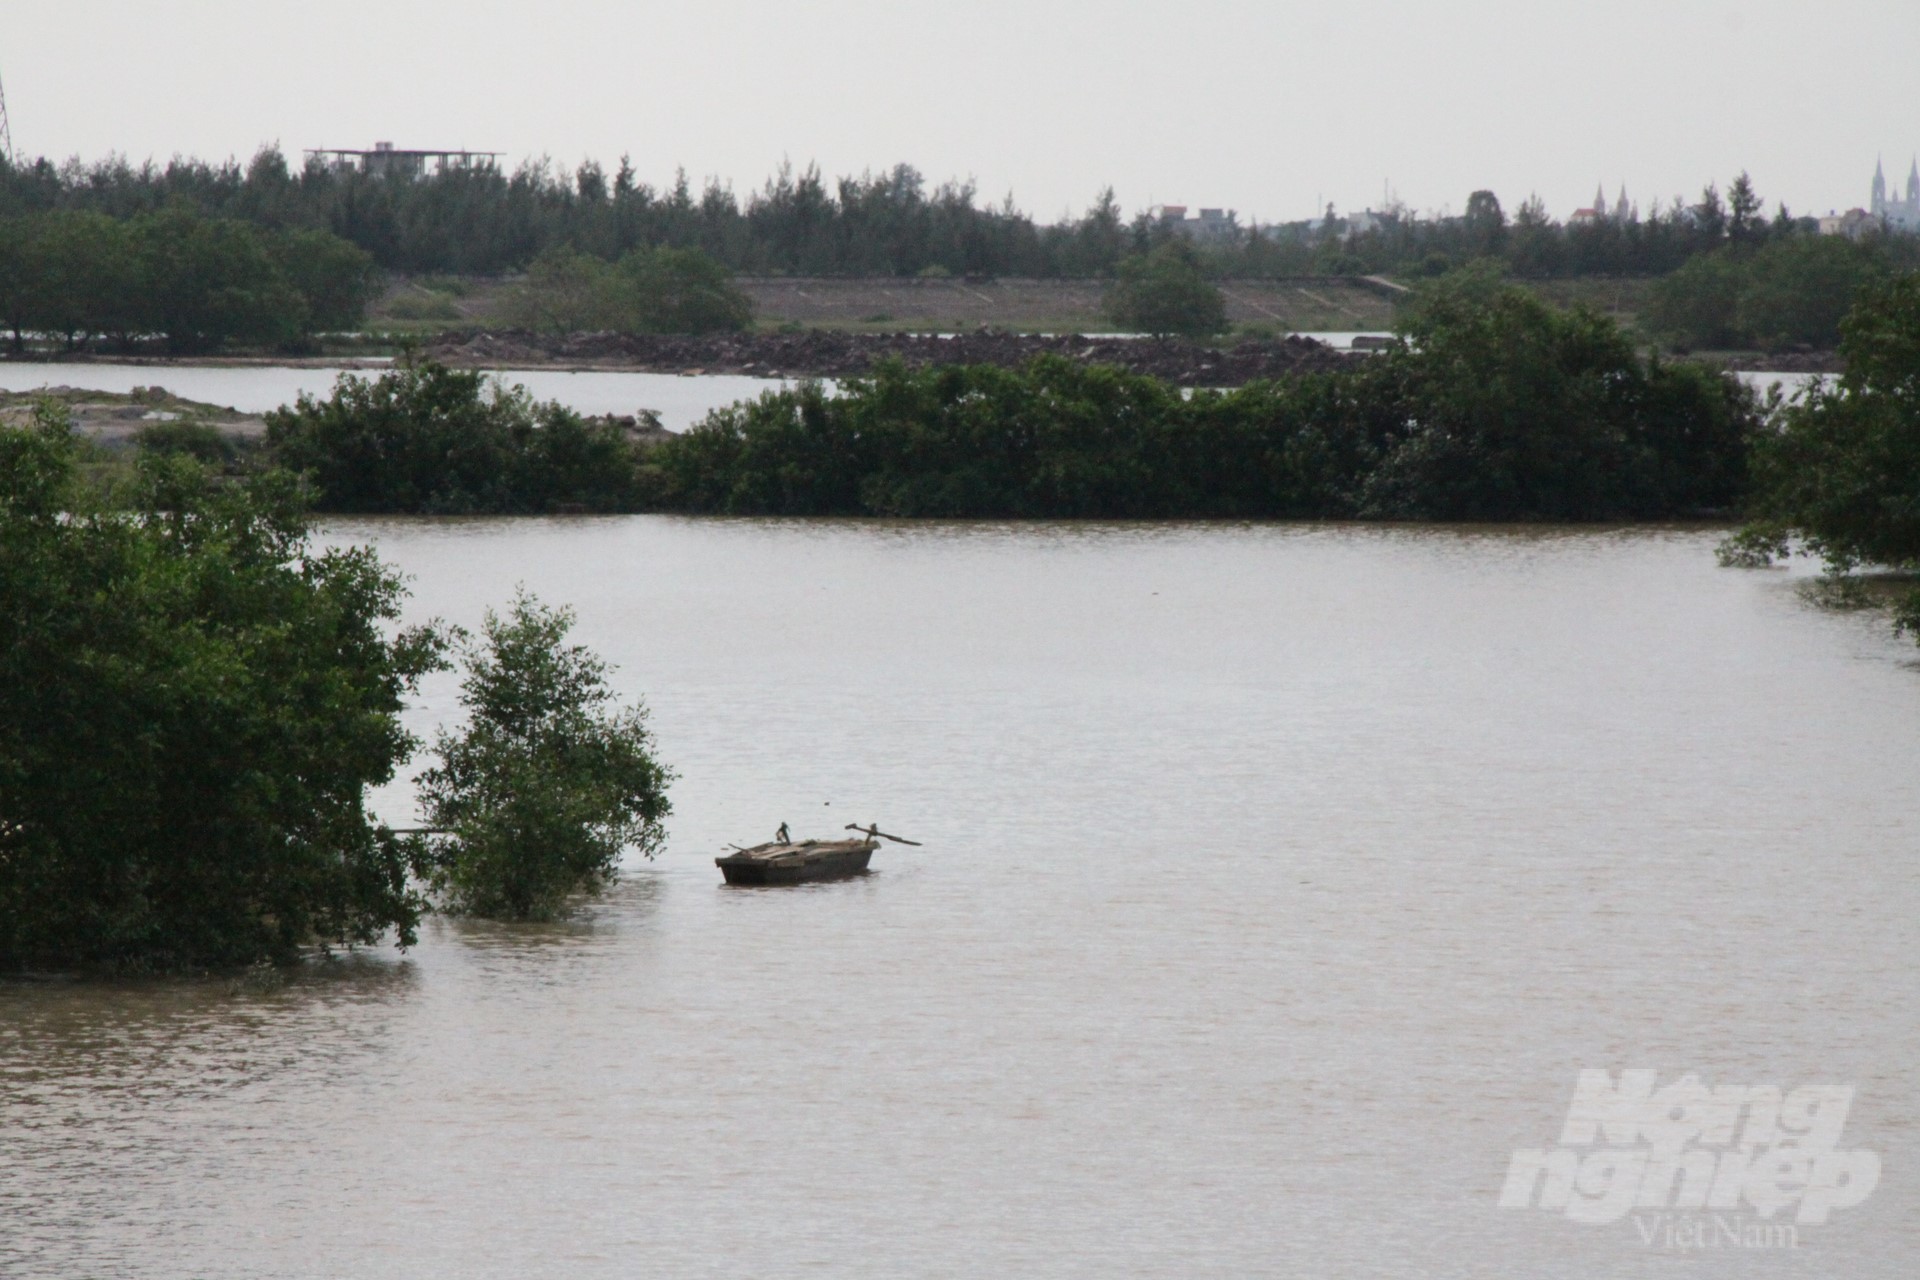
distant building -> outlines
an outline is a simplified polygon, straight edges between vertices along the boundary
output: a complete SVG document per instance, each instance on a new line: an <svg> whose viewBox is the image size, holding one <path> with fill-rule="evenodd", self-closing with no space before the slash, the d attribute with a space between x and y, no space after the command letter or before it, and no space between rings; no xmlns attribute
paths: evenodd
<svg viewBox="0 0 1920 1280"><path fill-rule="evenodd" d="M1157 212L1157 220L1161 226L1197 241L1213 241L1231 238L1238 229L1236 220L1232 212L1221 208L1200 208L1196 217L1188 217L1188 207L1184 205L1161 205Z"/></svg>
<svg viewBox="0 0 1920 1280"><path fill-rule="evenodd" d="M1845 236L1852 239L1858 239L1869 232L1878 230L1884 225L1881 219L1864 209L1855 208L1844 213L1832 212L1815 220L1820 234Z"/></svg>
<svg viewBox="0 0 1920 1280"><path fill-rule="evenodd" d="M1610 222L1621 225L1638 221L1638 206L1631 203L1623 184L1617 201L1609 207L1603 185L1596 188L1596 198L1591 206L1575 210L1569 219L1569 225L1591 225L1604 222Z"/></svg>
<svg viewBox="0 0 1920 1280"><path fill-rule="evenodd" d="M376 142L371 150L336 149L310 149L304 153L310 158L316 158L336 169L357 170L368 175L408 179L421 177L430 172L437 174L452 170L491 167L502 153L459 150L397 150L391 142Z"/></svg>
<svg viewBox="0 0 1920 1280"><path fill-rule="evenodd" d="M1890 197L1882 163L1877 162L1872 187L1869 214L1891 228L1911 232L1920 232L1920 157L1916 159L1907 182L1905 199Z"/></svg>

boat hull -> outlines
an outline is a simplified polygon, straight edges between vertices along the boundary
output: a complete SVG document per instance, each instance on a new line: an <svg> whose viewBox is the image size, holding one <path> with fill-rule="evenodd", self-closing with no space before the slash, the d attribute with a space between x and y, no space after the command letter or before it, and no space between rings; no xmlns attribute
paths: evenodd
<svg viewBox="0 0 1920 1280"><path fill-rule="evenodd" d="M715 859L728 885L756 887L780 886L839 879L865 874L874 850L872 844L853 847L825 848L782 857L760 858L737 855Z"/></svg>

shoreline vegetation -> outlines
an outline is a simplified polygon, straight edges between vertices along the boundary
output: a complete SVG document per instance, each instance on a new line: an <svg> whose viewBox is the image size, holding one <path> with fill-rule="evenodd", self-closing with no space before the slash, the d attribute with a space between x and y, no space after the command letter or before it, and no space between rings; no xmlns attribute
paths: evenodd
<svg viewBox="0 0 1920 1280"><path fill-rule="evenodd" d="M636 250L697 250L734 274L933 278L1117 278L1123 261L1175 240L1191 240L1215 277L1319 276L1429 278L1480 260L1496 260L1514 275L1534 279L1667 275L1695 257L1818 235L1816 221L1767 202L1745 172L1724 190L1710 181L1695 201L1656 202L1643 211L1627 204L1559 222L1536 196L1507 207L1492 190L1472 191L1459 215L1427 215L1397 204L1346 217L1334 211L1288 222L1244 222L1231 210L1196 227L1160 208L1126 212L1112 188L1096 193L1082 214L1043 224L1013 203L983 204L971 182L931 183L910 164L834 178L789 164L743 195L715 178L696 191L683 170L665 187L648 183L624 156L614 168L590 159L568 172L543 157L510 171L489 165L401 177L328 164L316 156L296 168L276 146L264 146L246 164L177 157L164 166L113 156L101 161L0 160L0 218L65 210L127 218L182 204L207 217L326 232L356 246L387 273L493 275L520 271L548 253L586 254L611 263Z"/></svg>
<svg viewBox="0 0 1920 1280"><path fill-rule="evenodd" d="M1722 546L1727 564L1761 564L1797 551L1822 557L1835 598L1862 599L1920 564L1920 275L1870 288L1843 325L1848 375L1792 401L1762 400L1735 376L1642 353L1610 319L1556 310L1483 270L1435 281L1403 315L1399 340L1373 358L1219 392L1046 354L1017 366L887 364L831 393L814 381L721 409L683 435L581 415L474 372L416 359L267 415L264 439L241 448L214 423L173 414L152 388L109 407L141 425L116 465L76 436L65 404L41 399L27 424L0 427L0 971L190 972L292 962L319 949L411 942L426 911L547 918L607 886L627 849L649 854L661 843L673 771L657 758L642 706L616 706L601 661L566 638L571 618L522 595L476 639L438 625L400 628L401 581L370 547L315 548L313 511L444 514L654 510L725 514L1121 518L1357 518L1456 521L1620 521L1741 513L1749 523ZM403 832L372 821L365 799L421 746L399 722L405 700L452 649L465 659L464 729L440 733L420 784L427 828ZM1895 606L1896 625L1920 633L1920 588Z"/></svg>
<svg viewBox="0 0 1920 1280"><path fill-rule="evenodd" d="M236 474L179 450L142 450L132 471L104 478L91 473L61 407L44 403L31 426L0 428L0 858L0 971L195 972L294 962L318 949L413 943L428 911L512 919L548 919L609 884L626 849L651 856L663 837L672 772L657 761L643 706L618 707L601 661L567 639L573 618L520 593L505 616L489 613L479 638L438 623L401 626L402 578L370 548L315 546L303 482L283 469ZM462 657L464 726L440 731L418 784L428 829L401 831L373 820L366 799L423 746L400 721L423 676L447 668L450 648Z"/></svg>
<svg viewBox="0 0 1920 1280"><path fill-rule="evenodd" d="M649 418L585 417L479 372L511 352L481 342L411 354L375 377L344 376L333 392L258 417L201 412L150 387L125 398L65 390L59 397L90 437L144 453L185 454L234 474L286 468L307 478L318 510L344 513L503 514L643 512L1024 518L1290 518L1591 521L1735 518L1753 505L1747 469L1770 448L1790 405L1769 401L1723 370L1644 353L1610 320L1581 310L1561 311L1485 269L1426 283L1403 310L1399 335L1371 354L1342 353L1301 338L1219 347L1188 339L1023 338L1013 335L607 335L547 339L554 351L577 359L609 353L662 367L688 361L765 377L824 367L838 387L805 380L717 410L686 432L666 432ZM22 420L37 396L0 397L0 417Z"/></svg>
<svg viewBox="0 0 1920 1280"><path fill-rule="evenodd" d="M1744 527L1720 548L1721 563L1733 566L1764 566L1798 553L1821 559L1824 573L1816 594L1827 603L1852 607L1891 602L1896 629L1920 640L1920 274L1869 287L1841 324L1848 371L1839 379L1815 385L1804 395L1776 408L1768 430L1755 439Z"/></svg>
<svg viewBox="0 0 1920 1280"><path fill-rule="evenodd" d="M343 378L328 399L309 397L267 416L266 440L254 462L305 475L321 510L358 513L627 512L1069 518L1349 518L1582 521L1694 517L1732 511L1743 491L1747 451L1763 415L1756 395L1732 375L1642 355L1608 319L1553 309L1488 273L1466 273L1429 286L1404 320L1401 337L1376 355L1350 359L1304 343L1282 348L1308 368L1218 391L1052 351L995 362L912 365L893 357L829 390L809 381L717 410L684 434L654 433L532 401L524 392L423 357L373 379ZM1149 354L1160 342L1111 344Z"/></svg>

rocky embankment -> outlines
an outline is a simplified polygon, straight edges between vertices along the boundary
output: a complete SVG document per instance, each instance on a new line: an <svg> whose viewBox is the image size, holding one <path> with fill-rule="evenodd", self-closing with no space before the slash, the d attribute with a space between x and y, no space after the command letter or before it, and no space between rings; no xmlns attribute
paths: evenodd
<svg viewBox="0 0 1920 1280"><path fill-rule="evenodd" d="M1302 337L1248 341L1217 347L1195 342L1067 335L1043 336L986 331L948 336L909 334L862 334L824 331L684 337L595 333L548 337L525 332L495 332L442 335L424 353L448 365L500 369L552 367L783 377L844 377L865 374L885 359L898 358L910 364L986 364L1012 367L1044 353L1085 363L1113 365L1187 386L1233 387L1252 381L1342 368L1358 357Z"/></svg>
<svg viewBox="0 0 1920 1280"><path fill-rule="evenodd" d="M1697 357L1700 362L1732 371L1798 374L1840 374L1846 371L1845 359L1836 351L1806 351L1770 353L1742 353L1730 356L1703 354Z"/></svg>
<svg viewBox="0 0 1920 1280"><path fill-rule="evenodd" d="M158 386L134 388L130 393L114 393L59 385L22 392L0 391L0 425L19 427L32 422L37 404L48 400L64 407L74 431L112 449L130 446L144 429L177 422L200 424L213 427L228 436L252 439L265 435L264 417L179 397Z"/></svg>

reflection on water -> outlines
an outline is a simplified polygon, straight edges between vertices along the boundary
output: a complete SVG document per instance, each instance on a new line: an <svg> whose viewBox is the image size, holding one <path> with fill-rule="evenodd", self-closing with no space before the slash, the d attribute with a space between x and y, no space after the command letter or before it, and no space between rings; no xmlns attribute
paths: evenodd
<svg viewBox="0 0 1920 1280"><path fill-rule="evenodd" d="M1716 569L1713 529L1544 530L1313 526L920 524L583 519L335 522L331 537L372 539L414 579L414 613L470 625L521 582L579 611L581 633L651 705L662 748L681 773L668 849L577 920L531 927L436 921L412 953L350 956L262 992L211 982L0 984L0 1274L190 1276L1140 1275L1902 1277L1920 1261L1920 1078L1920 865L1913 856L1920 694L1911 649L1871 617L1810 609L1791 574ZM1787 1253L1650 1251L1633 1231L1494 1207L1511 1151L1555 1141L1578 1069L1635 1065L1743 1085L1855 1084L1846 1145L1883 1155L1880 1190ZM786 821L805 836L872 821L927 845L883 848L866 879L785 891L726 891L711 858ZM412 715L422 732L456 711L451 678L436 680ZM396 821L410 804L398 786L377 798Z"/></svg>

